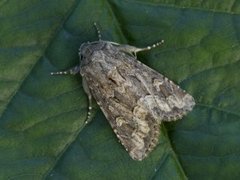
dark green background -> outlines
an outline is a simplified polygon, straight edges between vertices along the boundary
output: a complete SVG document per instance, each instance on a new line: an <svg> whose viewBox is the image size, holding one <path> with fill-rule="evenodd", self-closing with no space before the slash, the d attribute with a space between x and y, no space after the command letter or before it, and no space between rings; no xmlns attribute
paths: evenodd
<svg viewBox="0 0 240 180"><path fill-rule="evenodd" d="M133 179L213 179L235 179L240 178L240 83L239 76L240 60L240 1L226 0L216 1L212 0L202 1L185 0L179 1L165 0L23 0L1 0L0 5L0 179ZM161 47L139 54L138 59L174 81L193 95L197 103L193 111L177 122L165 123L161 128L162 132L157 148L142 162L133 161L118 141L105 118L96 105L93 116L93 121L85 127L84 122L87 115L87 98L82 88L80 76L50 76L50 72L66 69L79 63L78 56L78 48L82 42L97 40L96 32L93 26L93 22L97 22L101 27L103 39L143 47L164 39L166 43Z"/></svg>

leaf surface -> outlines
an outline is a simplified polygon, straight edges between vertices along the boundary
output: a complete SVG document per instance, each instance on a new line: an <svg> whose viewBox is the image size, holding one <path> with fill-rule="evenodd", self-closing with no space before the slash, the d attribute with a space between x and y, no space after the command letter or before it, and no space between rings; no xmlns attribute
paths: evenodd
<svg viewBox="0 0 240 180"><path fill-rule="evenodd" d="M81 0L42 1L38 0L12 1L2 0L0 4L0 124L0 179L180 179L236 179L240 177L240 135L240 79L238 74L240 66L240 48L239 44L240 34L240 3L236 1L209 1L133 0ZM93 26L93 22L97 22L101 28L103 39L120 43L143 47L164 39L166 43L161 47L139 54L138 59L175 82L188 92L193 95L197 103L193 111L179 121L162 124L158 147L142 162L133 161L118 141L104 116L96 104L94 108L92 122L85 127L84 123L87 115L87 97L82 88L80 76L50 76L50 72L67 69L79 63L78 52L79 47L83 42L97 40L96 32Z"/></svg>

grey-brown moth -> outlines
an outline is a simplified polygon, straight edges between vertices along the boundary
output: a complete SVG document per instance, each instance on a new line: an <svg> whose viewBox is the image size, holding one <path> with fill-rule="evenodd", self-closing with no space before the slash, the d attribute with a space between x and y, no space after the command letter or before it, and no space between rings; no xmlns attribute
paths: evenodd
<svg viewBox="0 0 240 180"><path fill-rule="evenodd" d="M183 90L177 85L156 71L138 61L136 57L136 52L149 50L158 46L163 43L163 41L144 48L138 48L134 46L119 44L115 42L101 40L101 34L95 23L98 34L99 40L82 44L79 49L80 65L70 69L71 70L52 73L53 74L75 74L80 73L82 77L83 87L88 96L89 102L89 115L92 108L92 95L99 106L110 124L117 137L123 145L133 160L142 160L152 151L157 144L160 132L160 125L162 121L171 121L181 119L183 115L192 110L195 103L194 98Z"/></svg>

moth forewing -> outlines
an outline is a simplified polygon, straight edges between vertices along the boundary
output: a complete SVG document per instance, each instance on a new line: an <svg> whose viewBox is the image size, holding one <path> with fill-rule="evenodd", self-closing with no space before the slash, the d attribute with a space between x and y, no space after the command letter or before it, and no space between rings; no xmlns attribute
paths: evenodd
<svg viewBox="0 0 240 180"><path fill-rule="evenodd" d="M146 48L139 48L128 45L123 45L113 42L101 40L100 32L97 28L99 41L82 44L80 48L80 66L77 66L68 71L53 73L54 74L75 74L80 71L83 78L83 85L89 99L89 113L87 121L88 123L91 107L92 95L100 107L111 126L117 137L134 160L142 160L152 151L157 144L160 132L160 125L162 121L168 121L180 119L183 115L192 110L195 103L193 97L187 93L178 86L156 71L143 64L136 59L136 52L149 50L163 43L162 41Z"/></svg>

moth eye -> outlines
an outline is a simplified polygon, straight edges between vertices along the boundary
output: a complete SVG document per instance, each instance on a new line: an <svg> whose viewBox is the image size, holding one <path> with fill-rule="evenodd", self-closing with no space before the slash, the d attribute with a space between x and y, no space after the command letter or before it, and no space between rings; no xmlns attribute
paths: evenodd
<svg viewBox="0 0 240 180"><path fill-rule="evenodd" d="M79 55L81 61L84 57L80 52Z"/></svg>

